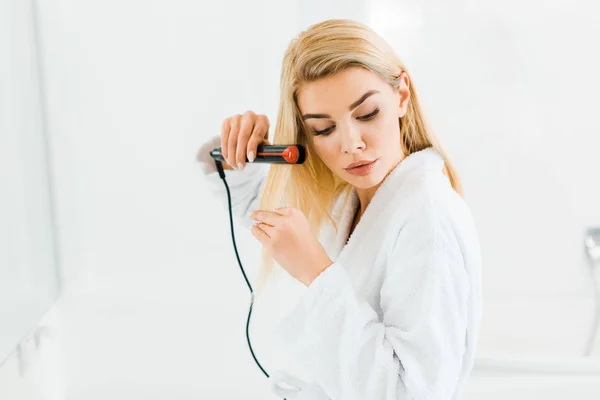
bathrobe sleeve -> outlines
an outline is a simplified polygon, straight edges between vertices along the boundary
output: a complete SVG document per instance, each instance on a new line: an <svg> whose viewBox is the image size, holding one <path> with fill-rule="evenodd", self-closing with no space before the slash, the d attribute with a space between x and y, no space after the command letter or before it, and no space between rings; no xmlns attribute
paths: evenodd
<svg viewBox="0 0 600 400"><path fill-rule="evenodd" d="M343 265L335 262L315 279L307 289L297 307L283 319L279 326L283 344L314 377L315 381L332 400L413 399L450 400L458 383L466 344L468 279L460 249L451 227L443 227L446 219L437 214L434 207L423 207L404 224L394 240L381 289L382 321L368 302L357 295Z"/></svg>
<svg viewBox="0 0 600 400"><path fill-rule="evenodd" d="M230 191L232 206L232 214L234 219L248 229L256 222L247 214L259 208L260 195L264 187L268 170L268 165L263 163L246 163L245 167L242 171L236 170L225 170L225 178ZM211 192L223 206L227 211L227 191L224 184L217 171L215 162L209 154L212 149L220 146L220 136L215 136L202 146L200 151L199 160L203 165L203 176L206 180Z"/></svg>

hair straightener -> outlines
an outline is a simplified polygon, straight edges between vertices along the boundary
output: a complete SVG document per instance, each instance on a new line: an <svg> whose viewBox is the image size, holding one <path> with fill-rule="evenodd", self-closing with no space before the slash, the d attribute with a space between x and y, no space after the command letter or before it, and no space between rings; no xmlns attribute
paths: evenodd
<svg viewBox="0 0 600 400"><path fill-rule="evenodd" d="M273 163L302 164L306 158L306 151L304 146L300 145L258 145L256 158L252 163ZM222 155L221 147L217 147L210 152L211 157L218 161L226 161ZM249 161L246 156L246 161L248 164Z"/></svg>

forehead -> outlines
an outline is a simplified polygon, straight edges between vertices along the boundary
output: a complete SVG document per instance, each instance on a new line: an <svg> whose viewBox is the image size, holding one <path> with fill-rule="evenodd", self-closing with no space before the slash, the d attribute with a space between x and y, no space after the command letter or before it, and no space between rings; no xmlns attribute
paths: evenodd
<svg viewBox="0 0 600 400"><path fill-rule="evenodd" d="M348 106L359 98L366 92L373 89L378 90L383 93L389 86L374 73L363 68L350 68L316 81L303 84L299 89L297 97L298 101L298 105L302 113L335 111L348 112Z"/></svg>

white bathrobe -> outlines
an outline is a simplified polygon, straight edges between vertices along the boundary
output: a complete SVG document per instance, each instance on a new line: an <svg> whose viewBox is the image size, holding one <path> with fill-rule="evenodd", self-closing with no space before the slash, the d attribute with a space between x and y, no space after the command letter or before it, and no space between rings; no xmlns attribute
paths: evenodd
<svg viewBox="0 0 600 400"><path fill-rule="evenodd" d="M459 399L473 365L482 311L481 296L481 261L479 241L474 222L466 202L453 190L446 176L442 172L444 161L434 149L428 148L408 156L391 172L376 192L346 244L346 240L359 202L355 189L345 209L338 200L335 216L339 218L339 232L325 228L319 238L333 263L304 290L298 302L279 322L275 334L288 353L303 369L310 378L305 390L323 393L319 398L341 400ZM233 208L237 220L247 227L254 223L247 214L258 208L258 194L263 186L267 165L248 164L243 171L226 171L226 178L232 192ZM209 159L206 172L220 196L224 196L224 186ZM306 398L297 392L288 392L287 400Z"/></svg>

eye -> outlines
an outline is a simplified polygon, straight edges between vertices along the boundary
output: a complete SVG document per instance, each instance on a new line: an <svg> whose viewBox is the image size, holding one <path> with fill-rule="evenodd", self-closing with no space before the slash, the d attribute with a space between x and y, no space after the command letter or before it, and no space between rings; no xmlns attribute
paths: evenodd
<svg viewBox="0 0 600 400"><path fill-rule="evenodd" d="M322 135L325 134L330 133L333 129L333 127L331 127L324 130L314 130L314 136Z"/></svg>
<svg viewBox="0 0 600 400"><path fill-rule="evenodd" d="M357 117L358 120L365 121L373 119L378 113L379 113L380 109L376 108L374 111L368 114L363 116ZM334 129L335 125L331 127L324 130L313 130L314 132L314 136L325 135L329 133Z"/></svg>
<svg viewBox="0 0 600 400"><path fill-rule="evenodd" d="M371 119L378 114L380 110L377 108L372 112L366 115L359 117L358 118L358 119L363 120L369 120Z"/></svg>

